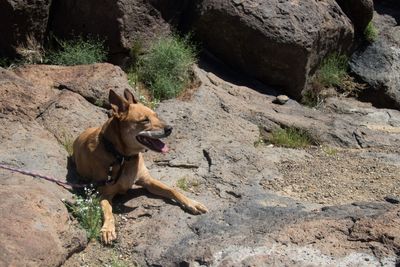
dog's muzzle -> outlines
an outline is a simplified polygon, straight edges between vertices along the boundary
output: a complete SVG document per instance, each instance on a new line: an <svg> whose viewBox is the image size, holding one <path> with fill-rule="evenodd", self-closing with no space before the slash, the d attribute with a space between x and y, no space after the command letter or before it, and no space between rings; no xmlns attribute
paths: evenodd
<svg viewBox="0 0 400 267"><path fill-rule="evenodd" d="M143 131L139 133L136 137L136 138L141 144L150 149L154 151L163 153L167 153L169 150L168 146L165 144L160 140L159 139L167 137L172 133L172 128L171 126L167 126L163 129L150 131Z"/></svg>
<svg viewBox="0 0 400 267"><path fill-rule="evenodd" d="M143 131L138 134L138 136L141 136L146 137L159 139L161 138L165 138L169 136L172 132L172 129L174 129L170 126L168 125L164 127L164 129L149 131Z"/></svg>

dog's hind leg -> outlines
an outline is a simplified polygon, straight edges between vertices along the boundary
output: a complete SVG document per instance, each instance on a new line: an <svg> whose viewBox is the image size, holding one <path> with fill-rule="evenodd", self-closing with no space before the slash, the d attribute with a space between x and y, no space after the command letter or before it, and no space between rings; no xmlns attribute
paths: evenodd
<svg viewBox="0 0 400 267"><path fill-rule="evenodd" d="M182 194L176 190L166 185L158 180L153 178L148 174L146 174L138 179L137 184L142 186L152 193L156 195L175 200L182 205L192 213L195 214L201 214L207 212L208 210L202 203L198 202L187 197Z"/></svg>
<svg viewBox="0 0 400 267"><path fill-rule="evenodd" d="M101 237L102 241L106 244L110 244L112 241L116 239L115 222L114 217L112 211L112 199L115 195L103 195L102 194L100 203L102 208L104 221L103 225L101 229Z"/></svg>

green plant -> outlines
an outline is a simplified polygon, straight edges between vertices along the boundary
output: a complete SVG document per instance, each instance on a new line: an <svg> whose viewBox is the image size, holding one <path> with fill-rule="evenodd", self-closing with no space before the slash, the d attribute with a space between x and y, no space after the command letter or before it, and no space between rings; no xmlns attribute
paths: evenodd
<svg viewBox="0 0 400 267"><path fill-rule="evenodd" d="M327 146L323 146L322 149L327 155L332 156L336 155L338 152L339 151L335 148Z"/></svg>
<svg viewBox="0 0 400 267"><path fill-rule="evenodd" d="M11 64L10 59L5 57L0 57L0 67L4 68L8 68Z"/></svg>
<svg viewBox="0 0 400 267"><path fill-rule="evenodd" d="M154 43L146 54L140 57L139 61L138 70L139 80L148 86L153 98L162 100L175 97L183 91L184 87L188 85L190 81L190 72L192 64L196 61L195 56L196 54L194 49L187 38L182 38L174 35L166 37L160 39Z"/></svg>
<svg viewBox="0 0 400 267"><path fill-rule="evenodd" d="M66 66L85 64L91 64L105 61L107 53L105 52L104 42L98 39L90 38L85 39L81 37L71 40L59 40L55 38L60 47L60 50L52 50L46 55L45 62L49 64L60 65L68 65Z"/></svg>
<svg viewBox="0 0 400 267"><path fill-rule="evenodd" d="M104 105L104 101L101 99L96 99L95 103L94 101L94 105L95 105L99 107L103 107Z"/></svg>
<svg viewBox="0 0 400 267"><path fill-rule="evenodd" d="M85 192L84 196L75 196L76 200L75 203L70 203L64 202L74 217L76 217L82 227L86 230L88 237L90 240L99 238L102 221L102 213L100 205L100 199L98 195L94 190L85 187Z"/></svg>
<svg viewBox="0 0 400 267"><path fill-rule="evenodd" d="M132 62L132 68L136 68L140 58L144 53L144 48L143 44L141 40L135 40L132 45L132 46L130 50L130 55Z"/></svg>
<svg viewBox="0 0 400 267"><path fill-rule="evenodd" d="M329 87L331 86L340 87L347 73L348 63L348 57L344 55L335 54L331 54L323 60L317 73L315 78L317 83L320 83L322 86Z"/></svg>
<svg viewBox="0 0 400 267"><path fill-rule="evenodd" d="M185 177L178 179L176 183L177 187L179 187L181 189L185 191L188 191L189 187L189 184Z"/></svg>
<svg viewBox="0 0 400 267"><path fill-rule="evenodd" d="M109 265L106 266L113 267L122 267L135 266L139 266L135 263L131 264L133 265L128 265L126 262L121 259L119 259L117 255L114 253L111 259L111 261Z"/></svg>
<svg viewBox="0 0 400 267"><path fill-rule="evenodd" d="M370 21L364 31L364 37L367 41L371 43L375 41L377 39L378 35L379 32L375 26L372 21Z"/></svg>
<svg viewBox="0 0 400 267"><path fill-rule="evenodd" d="M307 131L293 127L287 127L289 128L280 129L276 129L271 132L271 137L269 141L273 144L284 147L293 148L302 148L307 147L314 143L313 139L309 133Z"/></svg>
<svg viewBox="0 0 400 267"><path fill-rule="evenodd" d="M189 178L183 177L179 179L178 179L176 183L176 186L181 189L185 191L189 191L194 188L200 185L198 181L191 180L187 179Z"/></svg>

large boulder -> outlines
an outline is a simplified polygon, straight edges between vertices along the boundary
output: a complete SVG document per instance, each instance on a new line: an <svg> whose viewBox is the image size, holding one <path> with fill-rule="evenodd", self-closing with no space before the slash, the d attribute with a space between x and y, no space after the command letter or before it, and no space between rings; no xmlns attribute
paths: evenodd
<svg viewBox="0 0 400 267"><path fill-rule="evenodd" d="M67 37L74 35L87 35L98 36L106 41L113 59L117 59L120 56L125 57L135 42L145 45L150 40L158 36L170 31L169 25L163 20L158 10L151 6L151 4L143 0L125 0L115 1L109 0L100 2L93 0L86 1L72 0L55 2L52 14L51 30L58 36Z"/></svg>
<svg viewBox="0 0 400 267"><path fill-rule="evenodd" d="M2 35L0 39L0 54L11 55L18 53L35 53L35 50L39 49L43 43L47 27L51 0L37 0L33 1L23 0L0 0L0 31Z"/></svg>
<svg viewBox="0 0 400 267"><path fill-rule="evenodd" d="M400 109L400 27L398 26L399 12L395 13L393 9L389 9L385 7L381 9L378 5L379 12L375 12L373 21L378 29L379 33L376 41L366 47L361 48L353 54L350 64L351 71L370 86L370 90L365 91L364 97L368 100L379 106L386 107L392 107Z"/></svg>
<svg viewBox="0 0 400 267"><path fill-rule="evenodd" d="M307 0L303 1L282 1L274 0L270 1L224 0L203 0L193 8L193 25L196 33L207 48L214 54L225 62L266 83L279 86L292 97L299 98L308 81L308 77L314 72L317 66L326 55L333 52L345 53L352 44L353 36L353 28L350 21L334 0L324 1Z"/></svg>
<svg viewBox="0 0 400 267"><path fill-rule="evenodd" d="M0 233L1 242L0 249L0 266L59 266L73 253L84 248L86 241L85 233L71 219L62 199L70 199L72 196L70 192L53 183L31 177L0 169L0 192L2 199L0 206L0 222L2 226ZM67 166L67 153L58 140L41 126L35 119L40 113L40 108L58 93L43 87L37 87L33 84L4 69L0 69L0 122L2 126L0 130L0 162L7 165L52 176L65 182L68 171Z"/></svg>
<svg viewBox="0 0 400 267"><path fill-rule="evenodd" d="M107 119L106 110L91 104L87 99L103 99L110 88L114 88L119 91L129 87L121 69L108 64L97 64L92 66L63 67L39 65L41 66L28 65L11 71L0 68L0 122L2 126L0 130L0 163L10 166L51 176L62 181L73 177L74 171L68 164L68 148L76 136L86 128L100 125ZM60 266L73 254L85 248L87 241L85 233L72 218L62 200L72 200L73 195L67 190L51 182L12 172L0 168L0 192L2 199L0 206L0 237L2 241L0 245L0 266ZM65 84L64 89L60 90L60 84ZM95 74L103 76L103 80ZM92 88L87 84L92 82Z"/></svg>
<svg viewBox="0 0 400 267"><path fill-rule="evenodd" d="M25 80L42 87L48 88L50 90L56 88L60 90L66 89L82 96L91 103L100 106L108 107L108 95L110 88L122 95L125 89L133 90L133 88L129 85L126 74L120 67L106 63L96 63L98 64L71 66L72 67L45 65L25 65L15 70L14 73Z"/></svg>
<svg viewBox="0 0 400 267"><path fill-rule="evenodd" d="M355 31L362 34L365 29L370 21L371 21L373 17L374 5L373 0L335 0L340 6L345 13L351 20L354 26Z"/></svg>

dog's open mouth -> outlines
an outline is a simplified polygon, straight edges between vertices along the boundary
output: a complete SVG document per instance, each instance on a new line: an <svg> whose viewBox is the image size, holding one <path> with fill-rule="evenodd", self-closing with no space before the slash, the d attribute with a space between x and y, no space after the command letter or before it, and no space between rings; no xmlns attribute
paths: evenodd
<svg viewBox="0 0 400 267"><path fill-rule="evenodd" d="M163 138L169 136L165 132L161 130L162 131L143 131L139 133L140 134L136 136L136 138L141 144L150 149L157 152L163 153L167 153L169 150L168 146L160 140L159 139L159 138Z"/></svg>

